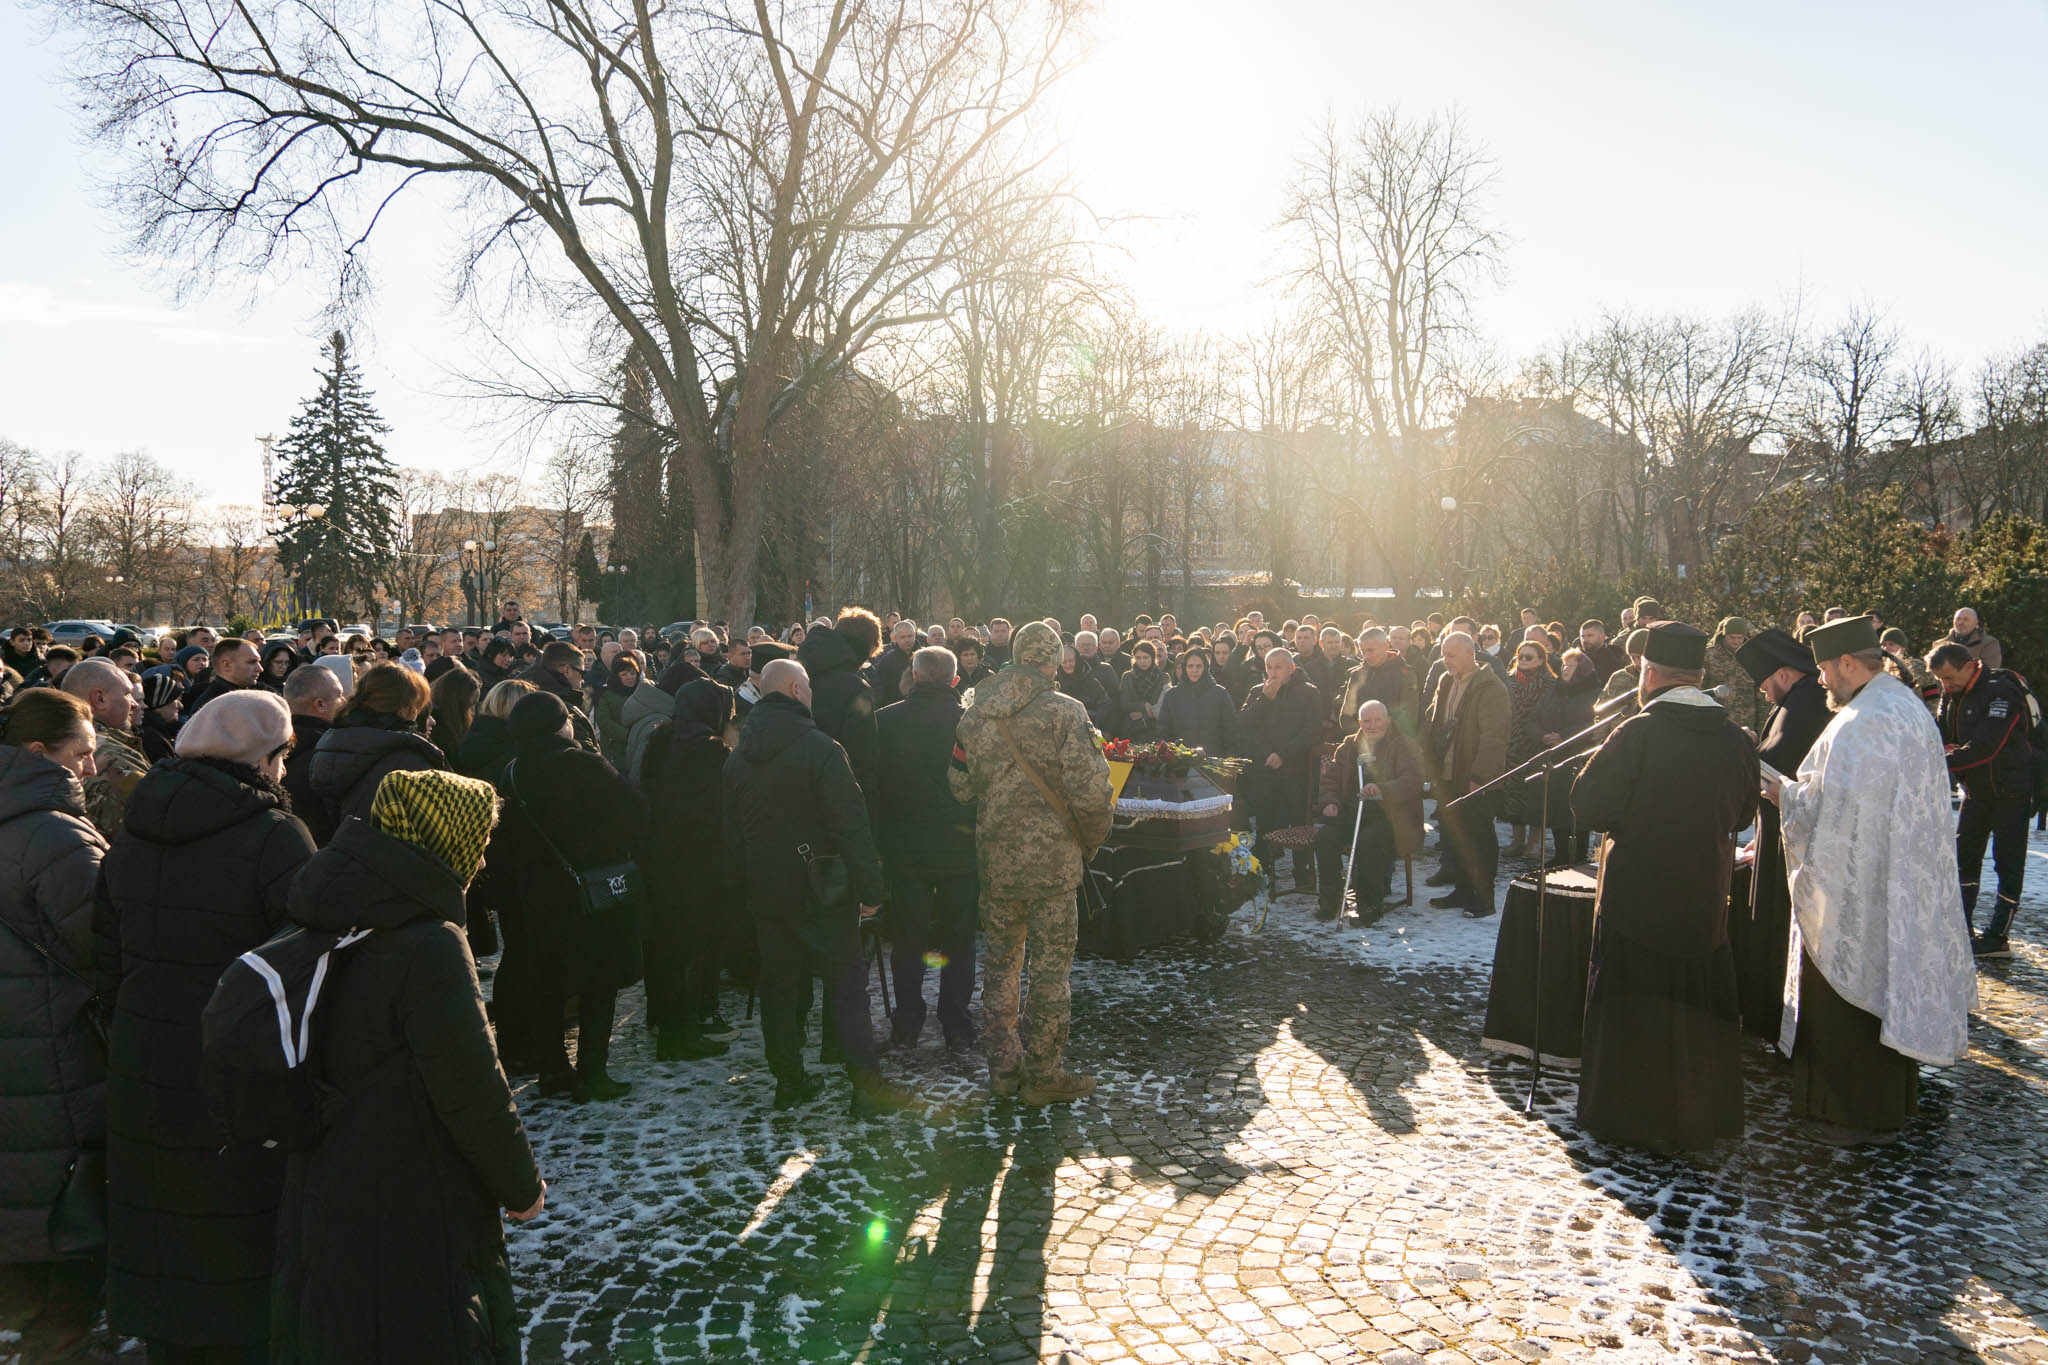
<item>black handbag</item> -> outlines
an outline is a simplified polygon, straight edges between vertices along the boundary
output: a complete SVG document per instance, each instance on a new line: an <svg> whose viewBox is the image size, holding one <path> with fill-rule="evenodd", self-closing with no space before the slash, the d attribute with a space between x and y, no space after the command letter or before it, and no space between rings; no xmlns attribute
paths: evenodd
<svg viewBox="0 0 2048 1365"><path fill-rule="evenodd" d="M515 760L507 765L506 776L512 797L526 815L528 825L577 887L579 913L593 914L638 904L643 888L643 875L636 861L630 859L580 871L568 860L538 821L532 817L517 789Z"/></svg>
<svg viewBox="0 0 2048 1365"><path fill-rule="evenodd" d="M851 891L850 876L844 858L835 854L813 854L808 843L797 845L797 852L804 861L810 894L819 907L827 909L836 908L845 903Z"/></svg>

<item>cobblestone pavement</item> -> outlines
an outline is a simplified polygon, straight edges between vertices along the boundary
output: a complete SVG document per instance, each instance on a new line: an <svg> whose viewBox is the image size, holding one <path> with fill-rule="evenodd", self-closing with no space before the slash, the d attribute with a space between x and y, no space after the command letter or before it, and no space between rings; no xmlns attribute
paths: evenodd
<svg viewBox="0 0 2048 1365"><path fill-rule="evenodd" d="M1748 1061L1749 1135L1696 1162L1603 1147L1575 1130L1571 1079L1547 1081L1534 1120L1522 1117L1527 1068L1478 1044L1496 921L1410 908L1361 933L1314 922L1308 897L1282 897L1262 933L1153 949L1133 964L1084 959L1074 974L1073 1063L1103 1080L1092 1101L1050 1111L990 1099L978 1059L949 1057L933 1038L886 1063L930 1101L930 1112L862 1125L847 1117L843 1080L806 1108L778 1115L753 1027L720 1063L655 1064L633 993L623 1001L614 1072L637 1082L627 1101L585 1108L521 1093L550 1192L546 1216L509 1234L531 1362L1249 1362L1597 1360L2048 1361L2048 954L2040 939L2048 847L2038 836L2016 958L1987 966L1968 1058L1924 1077L1922 1115L1895 1146L1846 1152L1810 1141L1789 1121L1787 1068L1758 1049Z"/></svg>
<svg viewBox="0 0 2048 1365"><path fill-rule="evenodd" d="M1073 1059L1104 1082L1092 1102L1047 1112L988 1099L982 1069L928 1043L887 1063L933 1102L930 1115L862 1125L845 1116L843 1084L797 1113L772 1115L757 1040L749 1033L724 1064L651 1065L635 1023L621 1062L641 1082L629 1102L607 1111L536 1102L530 1120L552 1188L547 1218L512 1235L532 1361L1268 1361L1745 1360L2048 1361L2048 1125L2048 952L2031 940L2008 962L1987 966L1968 1059L1925 1077L1922 1115L1895 1146L1844 1152L1804 1137L1788 1117L1788 1068L1759 1049L1750 1057L1748 1138L1696 1162L1603 1147L1575 1130L1571 1079L1546 1083L1535 1120L1522 1117L1527 1067L1478 1046L1495 921L1405 909L1365 934L1316 923L1308 897L1287 896L1261 934L1153 950L1134 964L1086 960L1075 971ZM2030 940L2042 923L2038 888L2020 922Z"/></svg>

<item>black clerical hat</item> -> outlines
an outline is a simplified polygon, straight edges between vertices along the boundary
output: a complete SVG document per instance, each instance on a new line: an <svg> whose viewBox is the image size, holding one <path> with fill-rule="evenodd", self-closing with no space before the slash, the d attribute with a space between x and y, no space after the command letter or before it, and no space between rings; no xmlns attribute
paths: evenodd
<svg viewBox="0 0 2048 1365"><path fill-rule="evenodd" d="M1811 652L1787 631L1771 626L1750 637L1736 652L1737 661L1758 685L1782 668L1790 667L1807 674L1813 674L1816 670Z"/></svg>
<svg viewBox="0 0 2048 1365"><path fill-rule="evenodd" d="M1706 633L1693 626L1680 622L1662 622L1647 629L1644 653L1645 661L1662 667L1685 670L1698 670L1704 667L1709 640Z"/></svg>

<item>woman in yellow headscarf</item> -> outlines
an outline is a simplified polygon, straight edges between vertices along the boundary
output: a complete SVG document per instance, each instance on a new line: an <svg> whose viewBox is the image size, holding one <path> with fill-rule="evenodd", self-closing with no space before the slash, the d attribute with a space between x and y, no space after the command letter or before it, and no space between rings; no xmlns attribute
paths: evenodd
<svg viewBox="0 0 2048 1365"><path fill-rule="evenodd" d="M382 778L365 818L349 819L294 883L288 914L298 923L332 933L365 928L369 935L335 953L331 983L315 1020L314 1058L327 1089L327 1133L318 1148L292 1158L281 1215L271 1346L275 1364L330 1361L517 1362L519 1345L500 1210L523 1222L540 1214L546 1193L498 1058L465 934L465 891L481 863L498 810L491 785L443 771L397 771Z"/></svg>

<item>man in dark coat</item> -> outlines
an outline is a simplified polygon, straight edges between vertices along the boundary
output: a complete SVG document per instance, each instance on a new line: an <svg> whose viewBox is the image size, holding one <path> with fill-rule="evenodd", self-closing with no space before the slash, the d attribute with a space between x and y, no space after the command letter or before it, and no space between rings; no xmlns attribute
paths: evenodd
<svg viewBox="0 0 2048 1365"><path fill-rule="evenodd" d="M844 749L856 780L866 797L871 829L876 821L875 780L878 758L875 718L878 703L875 691L860 670L880 645L880 624L873 614L857 607L843 610L830 630L810 630L795 657L805 670L811 691L811 710L815 725Z"/></svg>
<svg viewBox="0 0 2048 1365"><path fill-rule="evenodd" d="M501 1218L526 1221L540 1214L546 1192L498 1058L466 939L464 888L483 854L496 801L489 784L440 772L398 772L385 777L366 820L351 821L296 879L288 905L292 921L323 932L371 931L335 954L316 1033L322 1078L346 1095L319 1147L292 1159L279 1220L270 1359L281 1365L342 1365L398 1358L461 1365L497 1365L518 1360L519 1327Z"/></svg>
<svg viewBox="0 0 2048 1365"><path fill-rule="evenodd" d="M1754 746L1721 706L1700 690L1709 637L1689 624L1662 622L1649 630L1641 675L1642 710L1614 729L1573 785L1573 809L1583 825L1608 832L1597 891L1578 1106L1579 1122L1596 1138L1664 1151L1697 1150L1744 1131L1738 995L1726 924L1735 835L1753 819L1759 802L1759 767Z"/></svg>
<svg viewBox="0 0 2048 1365"><path fill-rule="evenodd" d="M1359 664L1348 673L1337 702L1339 734L1347 736L1356 731L1358 708L1368 701L1379 701L1387 710L1395 726L1412 740L1419 734L1420 711L1418 682L1398 651L1394 650L1385 629L1375 626L1362 631L1358 638Z"/></svg>
<svg viewBox="0 0 2048 1365"><path fill-rule="evenodd" d="M115 1002L108 1066L108 1304L111 1329L161 1348L243 1348L265 1359L278 1202L285 1174L282 1152L224 1147L200 1083L201 1013L225 967L283 925L290 881L315 849L278 783L291 724L285 703L267 691L223 694L184 724L175 755L150 768L131 796L123 829L105 859L95 924L98 991Z"/></svg>
<svg viewBox="0 0 2048 1365"><path fill-rule="evenodd" d="M749 907L757 926L761 959L759 993L764 1047L777 1082L776 1108L793 1107L815 1096L819 1084L802 1068L803 1000L811 975L822 976L853 1089L853 1111L859 1117L903 1107L905 1094L882 1080L870 1026L865 969L859 942L860 919L877 911L883 896L882 870L868 824L867 805L844 750L812 719L810 682L800 662L780 659L763 670L763 697L750 714L723 775L725 820L733 842L743 845ZM839 858L847 885L834 904L821 904L812 886L813 861Z"/></svg>
<svg viewBox="0 0 2048 1365"><path fill-rule="evenodd" d="M215 647L205 680L188 692L185 702L185 713L188 718L217 696L257 687L260 665L255 647L246 641L232 638L222 641Z"/></svg>
<svg viewBox="0 0 2048 1365"><path fill-rule="evenodd" d="M1444 829L1445 865L1430 884L1450 886L1446 893L1432 899L1433 906L1460 908L1475 918L1493 914L1499 848L1493 819L1494 797L1471 795L1504 771L1512 721L1512 701L1494 670L1481 666L1473 636L1455 630L1444 637L1436 667L1440 669L1425 721L1426 754L1435 761L1437 810Z"/></svg>
<svg viewBox="0 0 2048 1365"><path fill-rule="evenodd" d="M979 893L975 840L975 808L954 800L947 776L962 706L956 683L956 659L946 648L921 648L913 657L911 695L878 711L880 824L877 833L890 895L888 920L897 997L891 1039L897 1047L914 1047L926 1014L923 988L928 950L941 962L938 1017L949 1052L966 1052L976 1037L968 1009L973 992Z"/></svg>
<svg viewBox="0 0 2048 1365"><path fill-rule="evenodd" d="M897 621L890 629L888 648L874 660L872 667L877 708L895 703L905 695L903 679L923 638L915 622L906 619Z"/></svg>
<svg viewBox="0 0 2048 1365"><path fill-rule="evenodd" d="M1964 645L1950 641L1937 645L1928 663L1942 690L1938 716L1950 777L1964 789L1958 820L1956 850L1964 915L1971 930L1973 954L1977 958L2010 956L2009 930L2023 890L2029 818L2033 808L2034 758L2029 736L2033 717L2027 690L2017 675L1977 660ZM1986 843L1992 847L1997 884L1995 908L1981 936L1974 927Z"/></svg>
<svg viewBox="0 0 2048 1365"><path fill-rule="evenodd" d="M311 781L312 764L319 740L330 729L335 713L344 701L340 683L327 668L307 667L298 669L285 681L282 694L291 712L293 747L286 760L283 786L291 798L293 810L306 825L317 845L324 846L333 836L337 824L333 813L313 789Z"/></svg>
<svg viewBox="0 0 2048 1365"><path fill-rule="evenodd" d="M554 696L563 703L571 723L576 746L593 753L600 751L595 729L586 711L582 679L581 654L573 644L565 641L553 641L544 647L534 665L515 675L534 684L535 688Z"/></svg>
<svg viewBox="0 0 2048 1365"><path fill-rule="evenodd" d="M1604 622L1598 619L1587 619L1580 627L1579 646L1593 664L1600 684L1604 684L1614 673L1629 666L1629 659L1624 649L1610 640Z"/></svg>
<svg viewBox="0 0 2048 1365"><path fill-rule="evenodd" d="M1317 778L1316 755L1324 725L1324 701L1287 649L1275 647L1264 656L1265 682L1251 693L1237 719L1237 749L1253 763L1242 780L1257 839L1256 854L1271 876L1277 849L1268 840L1277 829L1305 824L1311 796L1310 784ZM1316 883L1312 854L1303 849L1293 855L1296 890L1313 891Z"/></svg>
<svg viewBox="0 0 2048 1365"><path fill-rule="evenodd" d="M1779 1037L1786 972L1791 908L1779 811L1765 802L1758 811L1758 833L1751 868L1751 894L1746 903L1731 905L1729 935L1736 969L1743 1030L1773 1042ZM1783 630L1771 628L1747 637L1736 653L1737 661L1772 707L1757 738L1758 759L1783 774L1793 775L1833 716L1810 650Z"/></svg>

